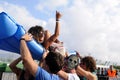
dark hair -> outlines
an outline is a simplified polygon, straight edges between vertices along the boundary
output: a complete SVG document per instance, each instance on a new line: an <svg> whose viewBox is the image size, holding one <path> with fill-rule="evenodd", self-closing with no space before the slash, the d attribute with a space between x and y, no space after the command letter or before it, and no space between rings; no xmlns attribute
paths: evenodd
<svg viewBox="0 0 120 80"><path fill-rule="evenodd" d="M32 26L28 31L28 33L31 33L36 41L39 41L40 33L41 32L45 33L44 32L44 30L42 26L36 25L37 26Z"/></svg>
<svg viewBox="0 0 120 80"><path fill-rule="evenodd" d="M81 62L85 64L88 71L89 70L91 71L89 72L94 72L96 69L96 61L92 58L94 57L88 56L84 57L81 59Z"/></svg>
<svg viewBox="0 0 120 80"><path fill-rule="evenodd" d="M56 73L60 70L62 69L64 62L64 58L60 53L56 52L49 52L45 59L46 63L47 64L49 68L51 73Z"/></svg>

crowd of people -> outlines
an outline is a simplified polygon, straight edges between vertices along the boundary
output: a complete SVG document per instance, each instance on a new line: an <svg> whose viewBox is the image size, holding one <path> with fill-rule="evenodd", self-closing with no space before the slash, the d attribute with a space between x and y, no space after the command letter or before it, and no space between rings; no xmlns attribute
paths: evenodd
<svg viewBox="0 0 120 80"><path fill-rule="evenodd" d="M96 72L99 79L100 80L108 80L110 78L118 78L116 79L120 78L120 74L119 70L116 70L113 65L110 65L109 68L98 67L97 70L97 72Z"/></svg>
<svg viewBox="0 0 120 80"><path fill-rule="evenodd" d="M60 30L60 19L62 15L58 12L56 10L56 23L55 30L54 34L52 34L48 31L50 30L44 30L44 28L43 27L38 25L34 26L31 27L26 34L23 35L20 40L20 57L14 61L9 65L11 69L17 76L17 80L98 80L96 73L96 63L93 57L89 56L81 57L79 53L76 50L76 54L73 54L69 55L69 53L65 48L63 44L58 38ZM39 60L39 64L36 63L32 57L31 53L26 43L27 42L32 40L33 38L37 43L42 45L44 48L44 52L42 57L43 58ZM17 65L20 61L22 61L24 69L18 68Z"/></svg>

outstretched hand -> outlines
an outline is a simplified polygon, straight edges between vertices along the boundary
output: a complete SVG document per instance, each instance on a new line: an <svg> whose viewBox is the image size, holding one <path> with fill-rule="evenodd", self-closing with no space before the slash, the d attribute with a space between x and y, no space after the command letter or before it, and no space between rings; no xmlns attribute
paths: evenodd
<svg viewBox="0 0 120 80"><path fill-rule="evenodd" d="M62 15L61 16L60 12L56 11L56 21L60 21L58 20L60 19Z"/></svg>
<svg viewBox="0 0 120 80"><path fill-rule="evenodd" d="M31 35L33 34L27 33L23 35L22 38L26 40L24 41L31 41L33 36Z"/></svg>

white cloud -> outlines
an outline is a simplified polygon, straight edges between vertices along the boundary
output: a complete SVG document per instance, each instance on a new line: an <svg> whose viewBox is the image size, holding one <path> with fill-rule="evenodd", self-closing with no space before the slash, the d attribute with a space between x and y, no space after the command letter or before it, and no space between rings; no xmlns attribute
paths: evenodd
<svg viewBox="0 0 120 80"><path fill-rule="evenodd" d="M40 2L36 7L37 9L41 11L41 10L44 11L44 9L52 10L56 10L56 8L62 6L66 6L67 5L69 0L47 0L42 2L41 0Z"/></svg>
<svg viewBox="0 0 120 80"><path fill-rule="evenodd" d="M31 15L25 7L16 5L14 4L10 4L6 2L4 2L4 3L0 5L0 7L1 13L3 11L7 12L10 16L14 18L19 24L24 26L27 31L31 26L37 25L40 25L45 26L46 24L46 22L42 20L35 18Z"/></svg>
<svg viewBox="0 0 120 80"><path fill-rule="evenodd" d="M108 57L107 60L110 60L108 55L110 55L111 59L115 61L119 61L114 59L117 58L118 58L120 50L119 51L120 41L119 35L120 37L120 30L119 32L120 26L119 22L120 20L120 8L118 7L120 3L120 1L116 0L98 0L93 4L89 2L89 5L88 2L90 0L86 0L85 2L81 0L76 0L70 7L66 7L63 12L64 12L64 21L65 21L67 26L62 27L62 28L67 27L67 28L69 32L65 33L64 32L64 36L62 36L65 41L67 46L71 49L79 50L80 52L84 54L89 53L97 58L104 60L106 60L105 58Z"/></svg>

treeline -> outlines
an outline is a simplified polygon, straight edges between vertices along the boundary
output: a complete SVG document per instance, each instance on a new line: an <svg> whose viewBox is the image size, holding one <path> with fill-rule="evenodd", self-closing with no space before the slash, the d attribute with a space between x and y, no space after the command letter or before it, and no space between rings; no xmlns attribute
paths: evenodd
<svg viewBox="0 0 120 80"><path fill-rule="evenodd" d="M120 71L120 65L116 66L115 64L114 68L118 70L119 69Z"/></svg>

